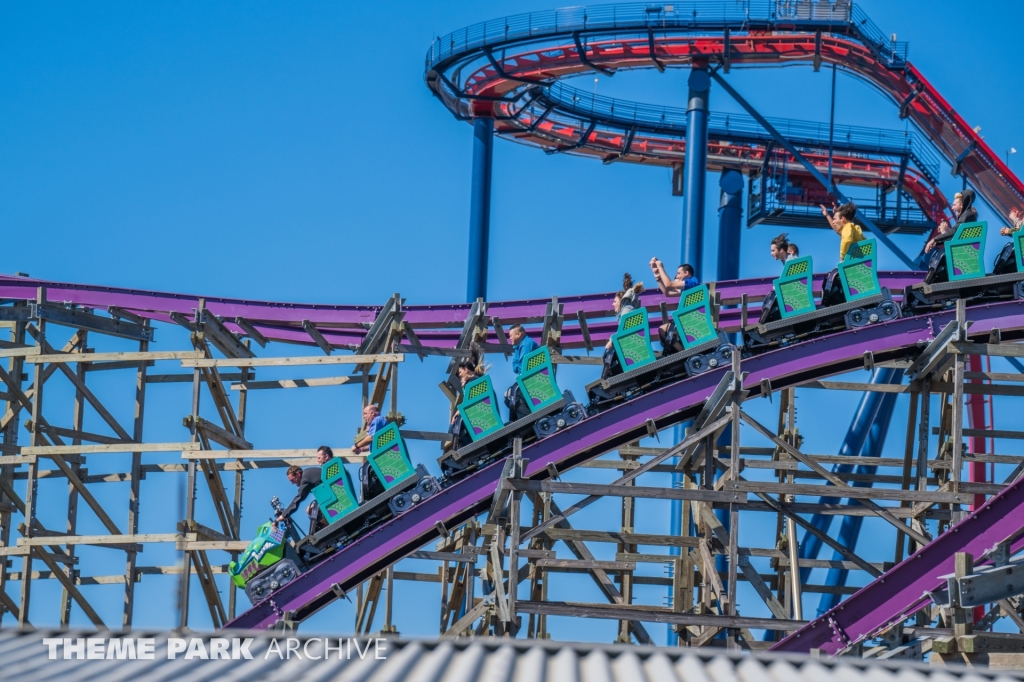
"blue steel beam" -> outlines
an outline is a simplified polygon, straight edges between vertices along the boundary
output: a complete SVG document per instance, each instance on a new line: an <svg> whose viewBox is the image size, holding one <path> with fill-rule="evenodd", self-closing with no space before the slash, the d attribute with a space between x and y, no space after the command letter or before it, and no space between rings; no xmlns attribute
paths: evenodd
<svg viewBox="0 0 1024 682"><path fill-rule="evenodd" d="M846 196L813 165L750 104L714 70L709 73L734 99L740 105L781 145L824 187L842 203L848 202ZM870 232L892 252L910 269L915 269L914 263L902 250L897 247L890 237L877 227L870 219L863 215L859 215L860 219Z"/></svg>
<svg viewBox="0 0 1024 682"><path fill-rule="evenodd" d="M861 452L861 457L880 458L891 420L897 396L892 393L885 393L882 398L880 407ZM855 551L864 516L845 516L842 521L837 539L843 546ZM849 571L845 569L829 569L825 582L826 586L845 586ZM823 593L820 598L817 615L820 616L838 604L841 595L832 593ZM858 465L855 469L857 474L870 476L875 474L876 466ZM871 487L871 481L853 481L850 485L854 487ZM899 370L894 373L892 383L902 382L903 371ZM833 553L833 561L845 560L837 553ZM859 504L856 500L847 500L846 505L851 506Z"/></svg>
<svg viewBox="0 0 1024 682"><path fill-rule="evenodd" d="M708 101L710 82L707 67L693 66L688 81L689 87L684 175L682 262L692 264L699 278L706 279L703 269L703 241L707 153Z"/></svg>
<svg viewBox="0 0 1024 682"><path fill-rule="evenodd" d="M474 120L473 164L472 175L467 282L467 302L471 303L479 298L486 299L488 263L491 186L494 128L494 119L489 117L479 117Z"/></svg>
<svg viewBox="0 0 1024 682"><path fill-rule="evenodd" d="M720 192L719 215L718 248L716 279L722 281L739 279L739 258L741 242L743 204L742 200L744 181L741 172L728 168L721 173L719 181Z"/></svg>

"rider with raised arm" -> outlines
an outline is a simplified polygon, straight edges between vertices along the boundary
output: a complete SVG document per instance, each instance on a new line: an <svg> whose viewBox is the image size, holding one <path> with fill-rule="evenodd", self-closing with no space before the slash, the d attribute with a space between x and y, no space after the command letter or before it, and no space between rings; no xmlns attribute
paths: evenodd
<svg viewBox="0 0 1024 682"><path fill-rule="evenodd" d="M829 215L829 209L821 204L821 212L832 228L841 237L839 261L843 261L849 249L852 245L865 239L864 235L860 227L853 221L857 211L856 205L852 201L832 209L833 215Z"/></svg>
<svg viewBox="0 0 1024 682"><path fill-rule="evenodd" d="M662 262L655 257L649 263L653 274L661 292L668 297L681 296L682 292L697 286L700 284L693 267L689 264L680 265L677 269L675 279L670 280ZM683 349L673 324L669 321L665 321L659 328L659 337L663 350L663 355L670 355Z"/></svg>
<svg viewBox="0 0 1024 682"><path fill-rule="evenodd" d="M649 263L656 282L664 295L669 297L680 296L681 292L699 285L699 281L696 277L694 269L690 264L683 264L678 267L674 279L669 278L662 262L655 257Z"/></svg>

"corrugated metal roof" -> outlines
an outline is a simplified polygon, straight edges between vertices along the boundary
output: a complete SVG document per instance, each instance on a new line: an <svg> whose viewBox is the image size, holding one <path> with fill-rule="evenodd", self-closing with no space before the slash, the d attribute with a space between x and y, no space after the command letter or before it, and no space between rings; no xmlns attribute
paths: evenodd
<svg viewBox="0 0 1024 682"><path fill-rule="evenodd" d="M252 659L241 658L241 642L233 648L231 641L214 644L217 634L136 632L114 636L138 644L151 639L153 660L63 660L63 640L81 644L83 656L88 654L88 638L94 638L93 654L107 651L110 633L0 630L0 679L65 682L72 680L177 680L311 682L334 680L349 682L762 682L964 682L1023 679L1020 674L997 671L933 668L920 664L844 658L827 661L798 656L752 655L731 656L714 650L706 650L495 639L453 640L387 639L383 657L375 658L374 639L342 640L340 653L335 649L340 638L330 637L330 660L323 660L324 638L308 635L292 638L256 633L247 649ZM240 660L203 660L200 656L213 650L236 652ZM192 647L192 659L186 660L187 649L169 661L170 644L180 648ZM43 642L60 637L61 644ZM284 658L291 643L291 659ZM365 653L361 659L353 645Z"/></svg>

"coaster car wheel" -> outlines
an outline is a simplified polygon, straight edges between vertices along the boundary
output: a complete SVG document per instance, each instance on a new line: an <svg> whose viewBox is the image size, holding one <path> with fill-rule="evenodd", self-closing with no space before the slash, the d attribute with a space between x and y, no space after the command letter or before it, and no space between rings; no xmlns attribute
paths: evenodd
<svg viewBox="0 0 1024 682"><path fill-rule="evenodd" d="M545 416L537 421L534 428L536 436L540 439L555 433L559 428L557 422L557 415L550 416Z"/></svg>

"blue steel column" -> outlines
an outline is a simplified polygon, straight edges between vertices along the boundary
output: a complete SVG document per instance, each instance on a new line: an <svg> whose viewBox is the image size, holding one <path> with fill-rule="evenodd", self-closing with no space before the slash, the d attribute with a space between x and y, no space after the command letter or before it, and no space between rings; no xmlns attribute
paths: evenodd
<svg viewBox="0 0 1024 682"><path fill-rule="evenodd" d="M744 180L740 171L733 169L724 169L719 180L720 193L719 216L718 251L716 281L734 280L739 278L739 271L741 236L742 231L741 224L743 208L742 201Z"/></svg>
<svg viewBox="0 0 1024 682"><path fill-rule="evenodd" d="M478 298L486 299L487 293L488 253L494 123L493 118L487 117L474 118L473 166L472 175L467 281L467 302L471 303Z"/></svg>
<svg viewBox="0 0 1024 682"><path fill-rule="evenodd" d="M707 65L692 67L688 81L689 89L687 112L687 131L684 172L682 262L691 264L695 268L697 276L703 281L708 280L702 266L707 149L708 102L710 82Z"/></svg>

